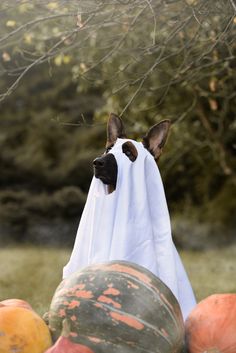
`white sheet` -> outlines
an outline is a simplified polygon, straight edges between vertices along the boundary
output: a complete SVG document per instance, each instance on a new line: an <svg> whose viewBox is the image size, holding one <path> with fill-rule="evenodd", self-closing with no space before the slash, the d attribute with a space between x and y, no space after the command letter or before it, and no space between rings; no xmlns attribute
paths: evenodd
<svg viewBox="0 0 236 353"><path fill-rule="evenodd" d="M63 273L64 278L76 271L88 265L111 260L124 260L136 263L150 270L162 280L173 292L180 304L184 320L196 303L190 283L177 251L172 241L170 219L163 186L160 174L155 161L151 154L144 148L142 143L125 139L118 139L110 151L116 158L118 166L118 174L116 190L110 194L106 194L106 187L99 179L93 178L88 195L87 201L82 215L70 260L64 268ZM138 150L138 157L135 162L131 162L123 152L121 146L127 141L131 141Z"/></svg>

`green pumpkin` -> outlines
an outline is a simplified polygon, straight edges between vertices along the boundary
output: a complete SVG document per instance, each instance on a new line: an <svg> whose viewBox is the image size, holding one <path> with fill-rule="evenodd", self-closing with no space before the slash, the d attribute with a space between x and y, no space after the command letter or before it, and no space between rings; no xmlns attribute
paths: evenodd
<svg viewBox="0 0 236 353"><path fill-rule="evenodd" d="M158 278L149 271L140 266L124 261L111 261L106 263L91 265L63 280L57 289L52 300L49 312L49 326L55 339L61 335L63 320L67 319L70 329L69 339L74 342L85 345L95 353L178 353L183 349L184 333L184 323L179 305L175 297L167 286Z"/></svg>

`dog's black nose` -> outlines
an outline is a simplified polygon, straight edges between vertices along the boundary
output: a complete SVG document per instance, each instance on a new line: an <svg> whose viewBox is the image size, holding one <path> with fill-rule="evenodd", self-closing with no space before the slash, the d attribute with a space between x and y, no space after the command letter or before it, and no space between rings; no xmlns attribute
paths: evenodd
<svg viewBox="0 0 236 353"><path fill-rule="evenodd" d="M100 167L100 168L104 167L105 163L104 159L101 157L96 158L93 162L93 165L98 168Z"/></svg>

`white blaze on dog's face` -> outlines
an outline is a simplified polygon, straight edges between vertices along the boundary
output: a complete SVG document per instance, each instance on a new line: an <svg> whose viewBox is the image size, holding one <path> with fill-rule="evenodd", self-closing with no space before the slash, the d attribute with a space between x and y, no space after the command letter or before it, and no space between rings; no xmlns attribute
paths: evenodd
<svg viewBox="0 0 236 353"><path fill-rule="evenodd" d="M95 177L101 180L104 184L108 185L108 192L110 193L116 189L117 176L118 172L118 167L116 159L114 155L110 151L116 143L117 139L125 139L126 136L124 126L121 118L113 114L111 114L108 121L107 128L107 137L106 150L103 156L96 158L93 163L94 167L94 173ZM170 120L164 120L159 123L155 125L149 130L145 136L142 141L143 145L153 156L157 160L160 156L162 152L163 147L167 139L170 124ZM126 141L122 144L118 146L121 146L122 152L131 163L135 163L135 162L138 157L138 151L134 143L130 140Z"/></svg>

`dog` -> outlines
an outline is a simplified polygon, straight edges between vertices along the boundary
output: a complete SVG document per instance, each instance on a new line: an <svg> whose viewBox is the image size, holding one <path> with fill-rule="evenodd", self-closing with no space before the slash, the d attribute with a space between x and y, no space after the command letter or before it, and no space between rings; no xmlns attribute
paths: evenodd
<svg viewBox="0 0 236 353"><path fill-rule="evenodd" d="M93 162L94 176L102 181L106 185L108 186L108 194L116 190L118 167L117 162L114 156L110 151L114 145L118 138L125 139L126 135L124 125L122 119L118 116L112 113L111 112L107 125L107 139L105 153L101 156L96 158ZM144 147L151 153L156 161L158 160L162 152L164 146L167 140L168 135L171 123L169 119L165 119L154 125L149 130L143 138L142 142ZM130 141L126 141L122 146L122 151L131 162L134 163L138 156L138 152L134 144Z"/></svg>
<svg viewBox="0 0 236 353"><path fill-rule="evenodd" d="M90 187L85 207L79 225L74 246L70 260L63 270L63 278L67 278L71 274L91 264L96 264L114 260L126 261L137 264L145 268L161 279L171 290L179 302L184 319L196 304L194 294L186 272L173 242L169 215L163 183L156 162L159 158L166 142L171 124L169 120L163 120L150 128L141 142L127 139L123 123L120 117L111 113L107 125L107 142L104 154L93 161L94 175Z"/></svg>

